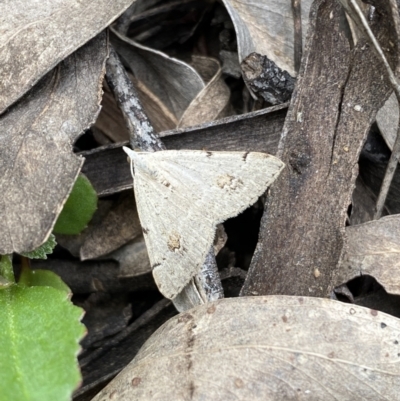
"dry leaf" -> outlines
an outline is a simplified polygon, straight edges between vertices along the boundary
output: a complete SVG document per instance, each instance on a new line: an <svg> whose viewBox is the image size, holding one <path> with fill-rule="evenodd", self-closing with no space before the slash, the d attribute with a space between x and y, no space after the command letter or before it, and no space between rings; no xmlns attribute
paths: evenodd
<svg viewBox="0 0 400 401"><path fill-rule="evenodd" d="M107 0L82 0L78 1L64 0L53 1L49 0L40 2L20 0L4 0L1 4L1 12L4 17L1 23L1 31L2 45L0 51L0 114L24 94L48 72L62 60L105 28L125 10L135 0L115 0L111 2Z"/></svg>
<svg viewBox="0 0 400 401"><path fill-rule="evenodd" d="M392 149L397 135L398 124L399 118L399 106L396 97L394 93L392 93L383 106L377 114L376 119L379 129L386 143L390 149Z"/></svg>
<svg viewBox="0 0 400 401"><path fill-rule="evenodd" d="M400 322L397 318L366 308L325 299L277 296L256 297L224 299L207 305L203 305L172 318L153 334L134 359L93 401L120 400L212 400L216 401L241 400L324 400L358 401L397 400L400 390L400 366L399 362Z"/></svg>
<svg viewBox="0 0 400 401"><path fill-rule="evenodd" d="M142 235L122 247L108 255L107 258L115 260L119 263L119 271L118 278L136 277L151 272L151 267L143 235Z"/></svg>
<svg viewBox="0 0 400 401"><path fill-rule="evenodd" d="M129 133L124 120L121 110L119 109L114 97L109 88L105 79L103 85L103 91L104 91L101 104L101 110L95 123L94 127L99 130L113 142L121 142L129 140Z"/></svg>
<svg viewBox="0 0 400 401"><path fill-rule="evenodd" d="M384 287L387 292L400 295L400 215L389 215L378 220L359 225L346 227L345 240L345 244L343 250L338 266L338 273L335 280L338 285L346 282L361 275L371 275Z"/></svg>
<svg viewBox="0 0 400 401"><path fill-rule="evenodd" d="M72 152L72 144L83 131L90 126L98 114L101 97L101 84L105 70L104 64L108 51L106 35L103 33L62 62L36 85L25 97L0 118L0 175L1 179L0 220L0 254L19 253L33 250L45 242L83 164L83 158L75 156Z"/></svg>
<svg viewBox="0 0 400 401"><path fill-rule="evenodd" d="M199 73L207 84L203 90L194 98L182 116L178 126L183 127L191 126L204 123L209 121L213 121L226 116L230 115L230 90L222 77L222 72L220 64L217 60L207 57L193 56L192 61L193 66Z"/></svg>
<svg viewBox="0 0 400 401"><path fill-rule="evenodd" d="M233 21L237 35L239 59L240 62L253 52L265 55L282 69L288 71L292 76L296 75L294 64L294 26L291 2L287 0L285 1L274 1L254 0L250 2L235 0L223 0L226 7ZM305 41L308 27L309 11L313 0L302 0L301 3L303 44Z"/></svg>
<svg viewBox="0 0 400 401"><path fill-rule="evenodd" d="M140 224L133 195L130 190L126 193L123 193L113 206L105 217L95 225L90 227L90 230L80 250L80 257L82 261L99 257L107 254L117 249L131 240L142 234L142 230Z"/></svg>
<svg viewBox="0 0 400 401"><path fill-rule="evenodd" d="M137 79L143 83L179 120L193 99L205 86L205 85L199 74L189 65L177 59L170 57L159 51L148 48L123 36L111 28L111 41L117 52L127 64Z"/></svg>

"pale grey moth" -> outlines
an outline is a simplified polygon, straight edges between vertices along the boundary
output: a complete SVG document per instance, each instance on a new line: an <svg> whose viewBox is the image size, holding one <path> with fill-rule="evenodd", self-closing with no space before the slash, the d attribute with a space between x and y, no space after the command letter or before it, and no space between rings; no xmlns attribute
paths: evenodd
<svg viewBox="0 0 400 401"><path fill-rule="evenodd" d="M278 176L285 165L278 158L264 153L252 152L214 152L190 150L171 150L155 152L137 152L125 147L125 151L131 159L131 168L134 181L135 198L155 281L162 294L169 299L174 299L190 280L199 271L214 240L216 225L240 213L258 199Z"/></svg>

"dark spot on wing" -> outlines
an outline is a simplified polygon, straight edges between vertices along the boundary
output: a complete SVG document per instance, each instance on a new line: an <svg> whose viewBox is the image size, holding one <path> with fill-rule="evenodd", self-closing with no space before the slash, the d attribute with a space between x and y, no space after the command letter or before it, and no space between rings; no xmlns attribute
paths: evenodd
<svg viewBox="0 0 400 401"><path fill-rule="evenodd" d="M243 161L246 161L247 157L248 156L250 152L245 152L242 157Z"/></svg>
<svg viewBox="0 0 400 401"><path fill-rule="evenodd" d="M143 227L142 226L142 230L144 234L147 234L149 231L147 228Z"/></svg>
<svg viewBox="0 0 400 401"><path fill-rule="evenodd" d="M211 157L212 156L213 152L207 151L206 152L206 157Z"/></svg>

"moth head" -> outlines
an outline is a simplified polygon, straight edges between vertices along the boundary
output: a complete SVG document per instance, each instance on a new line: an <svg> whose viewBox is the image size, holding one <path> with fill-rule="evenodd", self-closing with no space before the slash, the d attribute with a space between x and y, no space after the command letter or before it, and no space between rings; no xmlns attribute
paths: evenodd
<svg viewBox="0 0 400 401"><path fill-rule="evenodd" d="M135 170L140 169L142 173L144 173L152 176L156 175L154 174L156 173L149 168L147 159L145 155L150 153L152 152L148 152L136 151L126 147L123 147L123 149L127 154L130 160L131 172L133 178L135 175Z"/></svg>

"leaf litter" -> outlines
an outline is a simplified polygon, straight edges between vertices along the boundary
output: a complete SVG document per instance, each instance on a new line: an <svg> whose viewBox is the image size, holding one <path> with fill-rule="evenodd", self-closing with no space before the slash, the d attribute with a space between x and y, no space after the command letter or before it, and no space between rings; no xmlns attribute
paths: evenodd
<svg viewBox="0 0 400 401"><path fill-rule="evenodd" d="M7 4L8 34L21 27L4 48L0 74L9 77L0 97L3 150L3 228L0 238L3 253L32 251L45 243L81 168L97 193L99 207L86 229L75 235L57 235L58 244L46 260L31 260L32 274L26 268L26 259L15 256L15 270L22 269L19 285L64 286L52 273L56 272L73 291L73 302L87 310L88 333L80 358L84 384L75 392L74 400L90 400L140 352L123 373L96 397L150 397L149 390L160 399L198 398L229 399L331 399L398 399L398 298L398 293L396 236L400 174L395 172L384 210L388 216L374 222L375 206L396 134L396 105L390 103L374 117L390 94L386 73L364 35L340 7L325 0L265 4L261 2L157 1L115 2L111 8L99 2L95 11L86 1L61 20L59 11L71 9L70 1L56 3L47 28L37 16L51 12L43 7L16 22L13 6ZM150 274L151 267L133 199L131 174L121 147L129 143L150 150L170 149L179 150L264 152L281 157L288 167L266 195L239 216L224 223L226 238L220 233L203 266L173 302L179 310L196 307L171 319L177 312L160 294ZM395 73L398 69L398 11L393 0L362 8ZM103 28L110 26L112 53L107 69L107 82L103 79L109 46ZM13 281L1 270L0 292L13 288ZM27 48L19 68L12 60ZM50 90L58 78L65 92ZM334 75L344 75L340 89ZM266 198L268 207L259 227ZM102 87L104 91L100 116L99 106ZM210 303L224 295L233 298ZM290 191L285 192L284 180L290 183ZM314 296L337 298L343 303ZM34 64L32 54L42 54ZM237 298L240 293L254 297ZM17 138L25 138L22 148ZM289 108L283 102L292 99Z"/></svg>

